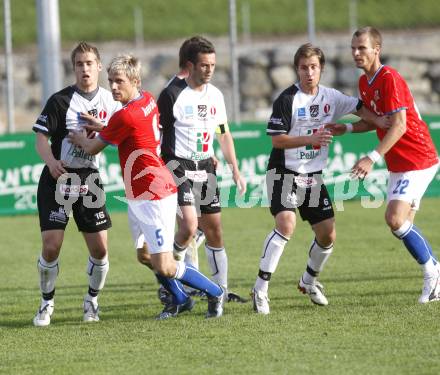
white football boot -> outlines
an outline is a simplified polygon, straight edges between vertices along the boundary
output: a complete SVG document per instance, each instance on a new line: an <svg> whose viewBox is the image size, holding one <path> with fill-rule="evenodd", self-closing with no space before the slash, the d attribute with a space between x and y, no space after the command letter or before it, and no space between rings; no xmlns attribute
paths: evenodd
<svg viewBox="0 0 440 375"><path fill-rule="evenodd" d="M253 303L253 308L255 312L260 314L267 315L270 313L269 301L268 294L262 291L256 290L254 287L251 292L251 295Z"/></svg>
<svg viewBox="0 0 440 375"><path fill-rule="evenodd" d="M83 306L84 313L83 320L85 322L98 322L99 320L99 309L97 301L93 301L87 296L85 296Z"/></svg>
<svg viewBox="0 0 440 375"><path fill-rule="evenodd" d="M418 302L422 304L440 300L440 270L438 264L434 273L426 274L424 276L424 284L421 296L419 298Z"/></svg>
<svg viewBox="0 0 440 375"><path fill-rule="evenodd" d="M301 277L298 283L298 290L304 294L308 294L312 302L315 304L323 306L328 305L328 301L324 294L323 293L323 288L322 284L317 281L313 284L310 284L304 283L303 278Z"/></svg>
<svg viewBox="0 0 440 375"><path fill-rule="evenodd" d="M54 309L54 299L46 301L47 300L42 300L40 307L35 316L33 320L34 327L35 326L40 327L44 327L50 325L51 319Z"/></svg>

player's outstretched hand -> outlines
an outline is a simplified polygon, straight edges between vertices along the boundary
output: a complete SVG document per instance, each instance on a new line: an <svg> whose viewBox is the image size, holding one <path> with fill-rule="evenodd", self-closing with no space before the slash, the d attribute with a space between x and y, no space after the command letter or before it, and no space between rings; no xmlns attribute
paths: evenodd
<svg viewBox="0 0 440 375"><path fill-rule="evenodd" d="M372 170L373 162L368 156L365 156L357 161L351 170L351 177L354 178L358 178L363 180L371 171Z"/></svg>
<svg viewBox="0 0 440 375"><path fill-rule="evenodd" d="M329 124L325 124L324 129L330 131L333 136L339 136L345 134L347 128L345 124L333 123L327 123Z"/></svg>
<svg viewBox="0 0 440 375"><path fill-rule="evenodd" d="M70 131L67 137L70 142L76 145L81 147L83 140L87 138L87 134L85 130L82 130L78 131Z"/></svg>
<svg viewBox="0 0 440 375"><path fill-rule="evenodd" d="M87 130L88 134L88 138L90 138L89 132L99 132L103 130L104 126L100 120L93 116L87 113L81 112L80 115L81 120L83 120L87 122L87 124L83 125L83 128Z"/></svg>
<svg viewBox="0 0 440 375"><path fill-rule="evenodd" d="M319 128L314 134L310 135L310 144L313 146L319 146L324 147L329 145L332 141L333 136L331 132L328 130L324 128Z"/></svg>
<svg viewBox="0 0 440 375"><path fill-rule="evenodd" d="M392 124L391 121L391 116L385 115L378 117L378 118L375 124L378 128L383 129L385 130L390 128Z"/></svg>

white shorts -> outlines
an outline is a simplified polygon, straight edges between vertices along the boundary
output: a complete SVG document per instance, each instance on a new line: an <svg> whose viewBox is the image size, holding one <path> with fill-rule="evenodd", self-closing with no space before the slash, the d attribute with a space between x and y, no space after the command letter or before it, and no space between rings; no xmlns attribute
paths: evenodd
<svg viewBox="0 0 440 375"><path fill-rule="evenodd" d="M142 248L145 241L150 254L173 251L177 203L177 194L173 194L163 199L157 200L128 200L128 214L129 224L134 244L136 248Z"/></svg>
<svg viewBox="0 0 440 375"><path fill-rule="evenodd" d="M410 204L413 210L418 210L420 206L420 202L431 181L432 181L438 169L439 163L429 168L422 170L418 170L398 173L390 172L387 195L387 202L394 200L399 200L407 202Z"/></svg>

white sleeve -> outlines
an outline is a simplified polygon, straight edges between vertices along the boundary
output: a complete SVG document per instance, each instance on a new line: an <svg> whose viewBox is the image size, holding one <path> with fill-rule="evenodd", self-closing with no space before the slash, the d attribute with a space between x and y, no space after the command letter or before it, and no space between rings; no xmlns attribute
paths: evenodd
<svg viewBox="0 0 440 375"><path fill-rule="evenodd" d="M346 95L337 90L332 89L333 99L334 97L335 109L334 116L332 120L335 121L344 116L352 113L356 112L360 101L358 98Z"/></svg>

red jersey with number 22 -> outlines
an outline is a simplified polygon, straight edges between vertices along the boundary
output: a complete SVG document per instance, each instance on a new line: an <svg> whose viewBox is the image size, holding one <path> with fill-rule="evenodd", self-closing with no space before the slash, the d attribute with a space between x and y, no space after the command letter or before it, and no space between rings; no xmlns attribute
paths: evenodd
<svg viewBox="0 0 440 375"><path fill-rule="evenodd" d="M406 131L403 135L385 155L385 160L389 171L394 172L401 172L426 169L438 163L438 155L429 132L427 124L422 120L410 91L406 82L395 69L387 66L382 66L369 82L365 74L360 77L359 82L359 92L362 100L365 106L379 115L387 115L392 114L401 110L406 110ZM379 139L382 140L388 131L378 128L376 131Z"/></svg>
<svg viewBox="0 0 440 375"><path fill-rule="evenodd" d="M130 199L155 200L167 197L177 191L175 183L171 174L160 157L160 134L158 126L159 114L156 103L152 95L147 92L143 92L140 96L128 103L111 117L109 123L99 135L100 139L104 142L118 146L119 158L125 185L126 197Z"/></svg>

